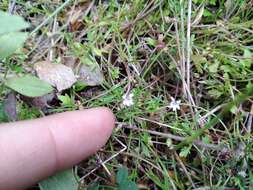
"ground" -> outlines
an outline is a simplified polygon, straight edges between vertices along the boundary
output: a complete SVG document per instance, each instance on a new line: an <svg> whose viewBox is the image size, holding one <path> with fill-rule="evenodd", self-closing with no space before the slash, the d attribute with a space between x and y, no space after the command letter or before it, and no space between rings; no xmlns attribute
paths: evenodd
<svg viewBox="0 0 253 190"><path fill-rule="evenodd" d="M112 108L117 118L116 127L110 140L104 148L95 156L75 167L75 172L81 180L81 189L90 188L110 189L121 188L116 176L125 172L122 166L128 170L128 179L133 187L137 185L139 189L250 189L253 185L252 127L253 109L252 89L253 73L253 0L247 0L166 0L85 0L67 1L53 0L27 1L21 0L13 1L1 0L0 9L21 16L32 25L28 30L30 36L21 50L1 63L1 76L14 75L35 74L33 65L38 62L47 60L68 65L84 64L93 65L96 69L89 76L89 80L95 80L95 84L89 84L79 81L70 88L56 93L54 99L42 104L17 94L12 98L17 100L15 119L20 120L39 117L59 112L101 106ZM10 89L1 84L0 93L0 100L4 102Z"/></svg>

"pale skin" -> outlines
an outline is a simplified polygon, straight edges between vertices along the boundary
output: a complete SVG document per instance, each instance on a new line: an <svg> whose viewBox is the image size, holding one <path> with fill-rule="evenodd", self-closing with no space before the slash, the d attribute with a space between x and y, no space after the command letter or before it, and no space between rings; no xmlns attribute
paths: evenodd
<svg viewBox="0 0 253 190"><path fill-rule="evenodd" d="M76 164L77 164L97 151L107 142L112 132L114 125L114 116L110 110L106 108L96 108L87 110L62 113L34 120L3 124L0 125L0 189L9 190L22 190L59 171L69 168Z"/></svg>

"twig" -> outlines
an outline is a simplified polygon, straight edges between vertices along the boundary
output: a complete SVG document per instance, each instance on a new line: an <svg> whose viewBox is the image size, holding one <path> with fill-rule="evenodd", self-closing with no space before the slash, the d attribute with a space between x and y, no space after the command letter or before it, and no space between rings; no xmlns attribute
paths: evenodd
<svg viewBox="0 0 253 190"><path fill-rule="evenodd" d="M55 43L54 37L52 37L51 40L51 47L49 53L49 61L52 62L53 60L53 58L54 50L53 50ZM52 33L51 35L53 36L56 31L57 25L56 27L57 23L57 16L55 16L53 24Z"/></svg>
<svg viewBox="0 0 253 190"><path fill-rule="evenodd" d="M186 75L187 80L186 80L189 90L190 88L190 67L191 51L191 20L192 4L192 0L188 0L188 10L187 27L187 42L186 47L187 55L186 70L187 74Z"/></svg>
<svg viewBox="0 0 253 190"><path fill-rule="evenodd" d="M15 8L16 2L16 0L12 0L14 1L9 1L9 5L8 12L9 14L13 14Z"/></svg>
<svg viewBox="0 0 253 190"><path fill-rule="evenodd" d="M60 12L63 8L69 4L72 0L67 0L60 6L49 16L38 26L30 33L30 36L33 36L39 29L40 31L40 28L47 24L54 16Z"/></svg>
<svg viewBox="0 0 253 190"><path fill-rule="evenodd" d="M126 24L121 27L120 30L122 32L126 30L128 28L134 25L139 21L145 18L146 17L160 6L163 2L163 0L161 0L160 3L157 4L148 10L148 11L143 13L142 11L140 14L137 15L137 16L133 21ZM152 1L144 10L145 11L149 6L149 5L153 3Z"/></svg>
<svg viewBox="0 0 253 190"><path fill-rule="evenodd" d="M79 181L81 184L83 180L98 169L105 164L111 160L116 157L127 149L127 146L121 142L121 141L116 138L115 138L116 140L123 148L115 154L110 157L104 161L102 162L96 167L89 172L79 179Z"/></svg>
<svg viewBox="0 0 253 190"><path fill-rule="evenodd" d="M184 86L186 91L188 95L189 102L191 103L190 106L192 110L194 109L191 107L196 107L196 105L192 96L190 92L190 90L186 84L186 83L185 79L181 77L183 85ZM176 66L177 66L177 62L176 61L173 57L168 51L167 53L168 55ZM180 68L176 67L180 75L181 73L182 75ZM195 111L197 111L196 109Z"/></svg>
<svg viewBox="0 0 253 190"><path fill-rule="evenodd" d="M105 170L107 174L111 177L112 176L109 170L108 169L105 164L100 157L98 153L97 152L96 156L99 161L100 164L101 162L101 164Z"/></svg>
<svg viewBox="0 0 253 190"><path fill-rule="evenodd" d="M187 139L187 137L183 137L167 133L163 133L155 131L149 130L147 130L139 128L133 126L123 125L121 124L120 128L121 127L126 128L138 131L145 132L150 134L155 135L166 138L169 138L178 141L183 141ZM209 149L218 150L216 151L224 150L225 147L220 145L212 144L208 144L203 142L199 140L192 141L194 145Z"/></svg>
<svg viewBox="0 0 253 190"><path fill-rule="evenodd" d="M174 154L176 158L176 159L179 163L181 167L184 171L188 179L191 183L193 188L197 188L196 187L190 175L189 174L189 173L186 168L182 161L176 152L174 150Z"/></svg>
<svg viewBox="0 0 253 190"><path fill-rule="evenodd" d="M248 117L247 126L247 132L250 134L252 130L252 126L253 114L253 103L251 106L251 110Z"/></svg>
<svg viewBox="0 0 253 190"><path fill-rule="evenodd" d="M161 123L157 121L151 120L149 119L136 116L135 118L141 120L150 122L158 125L161 126L168 128L170 128L178 131L182 131L182 129L177 128L170 125Z"/></svg>
<svg viewBox="0 0 253 190"><path fill-rule="evenodd" d="M184 80L185 78L185 74L184 57L183 59L184 55L184 49L185 48L181 49L180 42L180 37L178 27L178 21L176 20L178 20L177 18L174 22L175 28L176 37L176 41L178 48L178 53L180 60L180 66L181 76ZM187 95L184 88L183 87L184 94L187 98Z"/></svg>
<svg viewBox="0 0 253 190"><path fill-rule="evenodd" d="M178 44L179 52L181 51L181 55L180 59L181 65L181 69L178 69L182 79L183 88L183 92L186 98L187 96L189 103L193 104L190 107L192 116L193 114L194 116L194 110L197 114L197 110L195 109L196 105L192 96L190 88L190 55L189 55L191 52L188 47L189 45L190 47L190 37L191 21L191 5L190 8L190 15L188 10L188 23L189 23L187 27L187 39L186 38L185 40L184 21L184 1L182 0L180 0L180 4L181 8L180 13L180 17L181 39L182 37L181 41L182 45ZM187 52L187 58L185 56L186 50ZM174 58L173 62L177 63ZM179 34L178 36L178 33L176 37L178 38ZM187 40L187 44L184 43ZM187 63L184 62L186 62L186 58L187 59ZM175 25L177 26L177 22ZM171 54L170 57L172 58ZM187 47L185 46L186 45L187 45ZM190 18L190 22L189 21Z"/></svg>
<svg viewBox="0 0 253 190"><path fill-rule="evenodd" d="M185 75L185 39L184 22L184 11L183 2L184 1L180 0L180 7L181 5L180 15L181 37L182 38L181 43L182 43L181 48L179 45L179 50L181 49L182 58L181 61L182 68L181 72L181 76L182 76L184 82L186 80ZM185 83L183 83L183 90L185 97L187 97L187 93Z"/></svg>
<svg viewBox="0 0 253 190"><path fill-rule="evenodd" d="M245 101L247 99L251 97L253 93L253 85L250 85L245 89L243 93L239 93L235 98L234 100L228 103L218 115L219 116L215 117L208 122L205 126L195 131L195 133L191 135L193 136L188 137L182 142L175 147L178 149L185 145L185 144L189 144L196 141L197 138L199 138L199 136L203 135L203 133L216 125L219 121L222 118L229 113L231 109L234 105L238 105Z"/></svg>
<svg viewBox="0 0 253 190"><path fill-rule="evenodd" d="M208 112L208 113L198 119L201 121L202 119L202 121L206 119L208 117L212 115L216 112L221 109L225 106L225 104L221 104L223 105L220 105L216 107L212 110Z"/></svg>

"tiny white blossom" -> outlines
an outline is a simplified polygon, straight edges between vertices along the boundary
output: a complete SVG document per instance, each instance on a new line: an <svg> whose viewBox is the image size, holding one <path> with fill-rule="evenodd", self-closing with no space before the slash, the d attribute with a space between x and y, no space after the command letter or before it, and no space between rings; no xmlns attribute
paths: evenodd
<svg viewBox="0 0 253 190"><path fill-rule="evenodd" d="M123 100L123 102L122 102L124 106L130 107L131 106L134 104L133 97L134 97L133 93L127 93L122 96Z"/></svg>
<svg viewBox="0 0 253 190"><path fill-rule="evenodd" d="M172 97L171 96L171 101L169 107L170 108L174 111L180 110L180 106L181 100L176 100Z"/></svg>
<svg viewBox="0 0 253 190"><path fill-rule="evenodd" d="M238 172L238 176L239 174L240 176L245 178L247 175L245 171L242 171Z"/></svg>

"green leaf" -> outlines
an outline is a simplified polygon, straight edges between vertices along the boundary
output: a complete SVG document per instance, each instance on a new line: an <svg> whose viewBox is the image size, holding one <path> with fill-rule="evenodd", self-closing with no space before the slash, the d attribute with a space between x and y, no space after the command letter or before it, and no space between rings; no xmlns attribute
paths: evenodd
<svg viewBox="0 0 253 190"><path fill-rule="evenodd" d="M91 48L93 49L93 51L95 54L96 55L100 57L102 56L102 51L99 49L95 47Z"/></svg>
<svg viewBox="0 0 253 190"><path fill-rule="evenodd" d="M197 72L202 74L203 73L203 69L202 68L204 65L205 64L207 63L207 59L204 57L200 55L192 55L192 60L197 70Z"/></svg>
<svg viewBox="0 0 253 190"><path fill-rule="evenodd" d="M127 168L123 167L119 169L116 176L116 180L118 184L122 184L126 182L128 178L128 172Z"/></svg>
<svg viewBox="0 0 253 190"><path fill-rule="evenodd" d="M151 38L146 38L145 40L147 41L148 45L155 47L157 43L157 41Z"/></svg>
<svg viewBox="0 0 253 190"><path fill-rule="evenodd" d="M71 97L67 94L65 95L59 95L58 98L61 102L63 106L73 106L74 104L74 103Z"/></svg>
<svg viewBox="0 0 253 190"><path fill-rule="evenodd" d="M168 138L166 141L166 145L171 148L173 146L173 142L172 139Z"/></svg>
<svg viewBox="0 0 253 190"><path fill-rule="evenodd" d="M244 59L240 60L240 64L244 67L246 68L250 68L252 63L253 55L251 51L247 49L244 50L243 58Z"/></svg>
<svg viewBox="0 0 253 190"><path fill-rule="evenodd" d="M183 147L180 152L179 155L181 157L187 157L190 152L191 148L191 146L187 146L189 147Z"/></svg>
<svg viewBox="0 0 253 190"><path fill-rule="evenodd" d="M212 5L216 5L216 1L218 0L211 0L208 2Z"/></svg>
<svg viewBox="0 0 253 190"><path fill-rule="evenodd" d="M130 181L126 181L122 183L121 183L117 189L118 190L138 190L138 188L136 184L134 182Z"/></svg>
<svg viewBox="0 0 253 190"><path fill-rule="evenodd" d="M216 98L218 98L223 95L223 92L220 91L216 89L212 89L208 91L208 94L213 97Z"/></svg>
<svg viewBox="0 0 253 190"><path fill-rule="evenodd" d="M215 62L210 65L209 66L208 68L211 73L217 73L219 66L219 62L215 60Z"/></svg>
<svg viewBox="0 0 253 190"><path fill-rule="evenodd" d="M17 32L13 32L15 33L10 33L2 35L0 35L0 59L3 59L9 56L14 53L17 49L22 47L28 35L27 33Z"/></svg>
<svg viewBox="0 0 253 190"><path fill-rule="evenodd" d="M129 181L128 184L128 189L134 190L138 190L138 187L135 182L131 181Z"/></svg>
<svg viewBox="0 0 253 190"><path fill-rule="evenodd" d="M49 84L48 83L41 80L36 77L32 76L26 76L22 77L18 77L8 78L5 83L6 85L7 86L17 92L25 96L32 97L39 97L47 94L53 91L53 87Z"/></svg>
<svg viewBox="0 0 253 190"><path fill-rule="evenodd" d="M203 14L205 17L209 17L213 16L211 12L209 10L205 9Z"/></svg>
<svg viewBox="0 0 253 190"><path fill-rule="evenodd" d="M100 185L97 183L90 185L87 190L99 190Z"/></svg>
<svg viewBox="0 0 253 190"><path fill-rule="evenodd" d="M39 183L39 186L41 190L77 190L78 188L78 184L76 179L75 178L74 174L72 170L67 170L50 177L43 181Z"/></svg>
<svg viewBox="0 0 253 190"><path fill-rule="evenodd" d="M1 11L0 12L0 35L7 33L20 31L21 30L29 27L29 25L22 17L14 15L11 15L5 12Z"/></svg>

